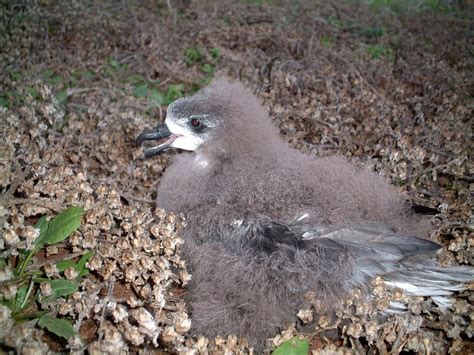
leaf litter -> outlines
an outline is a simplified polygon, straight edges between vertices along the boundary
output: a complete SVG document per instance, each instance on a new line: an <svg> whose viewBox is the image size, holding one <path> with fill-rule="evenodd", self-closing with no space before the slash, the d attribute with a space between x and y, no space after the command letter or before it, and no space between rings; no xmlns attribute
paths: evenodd
<svg viewBox="0 0 474 355"><path fill-rule="evenodd" d="M288 144L311 155L341 154L384 175L403 190L411 202L437 214L432 217L432 238L445 246L438 256L441 264L474 264L472 229L472 79L472 45L469 24L473 8L468 6L449 12L429 10L415 14L399 13L390 8L373 8L361 2L230 2L171 2L171 8L161 1L125 2L63 2L53 1L6 3L1 14L0 128L3 136L0 145L0 217L2 260L14 260L21 250L32 250L38 237L34 226L44 216L52 217L75 205L85 209L81 227L67 238L65 232L31 260L49 279L64 275L58 297L37 311L52 312L40 316L39 329L34 321L14 324L9 307L0 306L2 346L22 352L72 349L94 353L160 349L166 352L249 351L245 341L232 336L214 339L193 338L187 333L192 324L182 295L190 278L180 252L179 230L185 222L182 218L156 208L153 203L160 177L169 162L166 156L145 162L132 142L138 133L162 120L169 101L194 91L209 81L215 71L243 81L261 98ZM268 351L297 335L305 335L314 353L382 351L471 352L474 326L471 289L458 294L453 306L444 314L425 299L409 298L396 290L388 290L375 279L373 303L359 302L357 289L351 300L341 300L337 314L320 314L316 297L306 294L310 308L298 312L299 322L268 341ZM386 308L390 300L407 300L410 312L379 323L376 313ZM78 335L64 341L51 336L50 314L71 325ZM2 295L23 304L29 287L25 285L19 288L2 286ZM10 269L2 264L0 280L7 281L13 277ZM43 282L41 290L45 297L53 291Z"/></svg>

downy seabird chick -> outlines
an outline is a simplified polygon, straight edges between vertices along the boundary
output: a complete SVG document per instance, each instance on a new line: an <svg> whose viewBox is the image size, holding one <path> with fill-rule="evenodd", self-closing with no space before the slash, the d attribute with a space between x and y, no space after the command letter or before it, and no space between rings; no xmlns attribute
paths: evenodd
<svg viewBox="0 0 474 355"><path fill-rule="evenodd" d="M348 296L355 287L367 290L375 276L381 275L389 286L400 287L412 294L431 296L442 306L447 307L450 293L463 288L457 282L473 279L472 269L461 267L443 269L436 266L433 256L440 245L416 236L426 236L428 225L410 213L402 195L378 175L355 167L341 157L315 158L290 148L280 139L279 132L257 99L239 83L219 79L193 96L179 99L169 106L166 120L152 131L143 133L136 139L139 145L145 140L165 140L157 146L145 151L145 156L150 157L175 147L192 153L177 154L161 178L156 204L166 210L184 214L187 220L183 235L185 241L183 249L192 277L188 293L192 322L192 332L210 337L232 334L248 338L251 344L261 350L265 340L295 321L298 310L304 306L304 293L311 290L321 302L323 310L331 310L335 300ZM431 254L423 258L416 257L424 254Z"/></svg>

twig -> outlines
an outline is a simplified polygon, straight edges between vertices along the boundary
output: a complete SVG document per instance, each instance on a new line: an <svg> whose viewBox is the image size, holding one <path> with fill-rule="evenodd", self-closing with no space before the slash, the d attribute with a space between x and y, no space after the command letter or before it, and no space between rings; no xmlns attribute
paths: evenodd
<svg viewBox="0 0 474 355"><path fill-rule="evenodd" d="M70 88L66 90L66 92L68 97L73 95L82 93L92 91L98 90L98 88Z"/></svg>
<svg viewBox="0 0 474 355"><path fill-rule="evenodd" d="M53 259L55 260L48 259L48 260L38 264L34 265L34 268L41 268L46 265L55 263L59 260L71 260L77 257L83 256L87 251L82 251L80 252L72 253L64 257L62 257L59 259Z"/></svg>
<svg viewBox="0 0 474 355"><path fill-rule="evenodd" d="M171 0L166 0L167 6L171 16L173 16L173 22L176 26L177 20L177 13L173 8L171 4Z"/></svg>
<svg viewBox="0 0 474 355"><path fill-rule="evenodd" d="M308 45L306 53L306 56L309 57L311 56L313 45L316 29L316 22L315 20L313 24L313 28L311 34L311 35L308 41Z"/></svg>
<svg viewBox="0 0 474 355"><path fill-rule="evenodd" d="M18 177L14 180L10 186L7 191L0 195L0 205L5 205L7 201L8 200L9 200L19 186L23 183L24 183L27 173L26 168L25 171L21 172ZM19 167L19 164L15 158L14 163L15 167Z"/></svg>
<svg viewBox="0 0 474 355"><path fill-rule="evenodd" d="M108 291L107 295L104 300L103 303L100 321L99 324L99 330L98 328L99 337L98 341L101 342L103 338L103 324L105 319L105 315L106 309L108 304L114 302L113 292L115 280L115 276L112 275L109 280L108 287Z"/></svg>
<svg viewBox="0 0 474 355"><path fill-rule="evenodd" d="M18 205L30 204L39 206L45 208L49 209L55 212L60 212L64 210L64 206L51 203L50 200L46 199L34 198L13 198L3 202L0 199L0 204L1 204L7 207Z"/></svg>
<svg viewBox="0 0 474 355"><path fill-rule="evenodd" d="M128 200L132 200L137 202L141 202L151 204L155 204L155 201L143 198L141 198L130 195L123 193L119 193L121 194L119 195Z"/></svg>
<svg viewBox="0 0 474 355"><path fill-rule="evenodd" d="M361 83L366 85L375 95L390 106L394 108L395 104L389 100L383 95L372 85L365 79L357 68L352 64L336 53L332 53L336 58L340 60L348 66L350 70L354 72L361 82Z"/></svg>
<svg viewBox="0 0 474 355"><path fill-rule="evenodd" d="M407 340L403 340L404 336L405 338L406 331L402 328L400 328L398 333L397 338L394 342L392 346L392 352L399 353L400 353Z"/></svg>
<svg viewBox="0 0 474 355"><path fill-rule="evenodd" d="M341 17L339 9L336 5L331 2L329 2L329 5L335 10L336 14L336 16L337 20L341 20Z"/></svg>

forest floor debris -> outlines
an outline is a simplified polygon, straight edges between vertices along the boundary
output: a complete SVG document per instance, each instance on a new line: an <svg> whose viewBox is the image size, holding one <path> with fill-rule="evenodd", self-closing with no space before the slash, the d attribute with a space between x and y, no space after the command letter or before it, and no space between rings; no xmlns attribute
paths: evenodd
<svg viewBox="0 0 474 355"><path fill-rule="evenodd" d="M86 209L81 228L63 242L38 254L34 261L46 275L54 275L57 260L76 260L89 251L95 252L86 264L90 272L71 296L58 298L47 310L72 322L79 335L66 341L34 326L36 321L13 324L8 307L0 306L1 342L4 350L15 349L21 352L71 349L113 353L157 348L165 352L248 351L245 340L236 338L194 339L187 334L191 324L182 295L190 276L180 255L182 217L155 208L154 201L160 176L169 162L165 156L144 162L133 142L138 133L164 119L166 105L176 98L195 91L220 74L241 80L259 95L289 145L313 155L341 154L386 176L422 211L434 213L432 239L446 246L439 254L441 264L474 264L472 198L473 185L472 138L473 49L472 22L474 9L461 1L457 6L419 9L368 6L362 2L262 1L196 1L66 2L47 0L2 3L0 17L0 130L0 215L3 299L15 297L14 287L6 286L11 275L9 265L32 237L32 227L41 216L53 216L75 204ZM269 341L269 349L299 333L309 338L313 352L363 351L473 352L473 290L462 291L445 314L424 299L408 299L410 312L379 324L374 314L392 300L401 300L406 296L382 288L375 279L373 304L357 304L357 291L352 300L344 300L336 316L314 314L314 310L301 310L300 319L312 326L291 327Z"/></svg>

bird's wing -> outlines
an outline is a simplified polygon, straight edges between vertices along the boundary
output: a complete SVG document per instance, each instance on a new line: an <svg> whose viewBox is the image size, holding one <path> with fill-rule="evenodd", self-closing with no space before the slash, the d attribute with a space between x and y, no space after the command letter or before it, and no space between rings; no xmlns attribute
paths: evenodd
<svg viewBox="0 0 474 355"><path fill-rule="evenodd" d="M261 216L255 218L245 217L238 226L241 235L238 239L254 250L269 254L285 250L293 260L298 252L318 252L320 257L325 258L324 253L348 255L355 260L361 269L371 276L391 271L390 263L399 261L410 256L433 252L439 249L440 245L425 239L397 234L391 229L383 225L369 225L352 229L348 228L331 231L323 226L314 226L308 232L308 225L302 228L296 223L286 224Z"/></svg>
<svg viewBox="0 0 474 355"><path fill-rule="evenodd" d="M309 232L307 224L304 228L299 228L298 223L285 224L268 218L260 216L256 218L244 218L239 225L241 233L239 240L255 252L271 256L277 255L276 260L286 259L288 264L296 265L295 270L299 267L309 268L322 275L331 275L350 278L347 282L340 283L352 286L362 285L376 276L382 276L389 286L400 287L410 294L424 296L444 296L465 288L458 283L474 280L474 268L462 267L441 268L435 265L434 258L423 258L424 254L433 253L442 247L438 244L418 237L397 234L392 228L379 224L374 224L352 229L348 228L330 231L323 226L315 226ZM446 302L444 298L441 303Z"/></svg>

